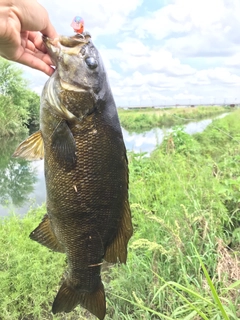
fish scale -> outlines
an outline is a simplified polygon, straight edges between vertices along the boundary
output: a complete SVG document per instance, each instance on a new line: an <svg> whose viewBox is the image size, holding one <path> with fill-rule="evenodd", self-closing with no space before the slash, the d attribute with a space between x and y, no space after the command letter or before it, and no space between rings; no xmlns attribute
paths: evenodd
<svg viewBox="0 0 240 320"><path fill-rule="evenodd" d="M70 312L79 304L95 315L101 320L105 318L106 304L104 288L101 279L101 265L104 260L113 263L119 262L126 263L127 255L127 245L132 233L131 214L128 199L128 166L125 147L114 101L101 58L97 50L92 43L90 35L86 32L85 36L60 37L58 41L44 38L45 45L51 57L56 64L56 70L44 87L41 99L40 130L21 143L13 155L31 160L44 158L44 163L47 197L47 212L39 226L30 234L30 238L51 249L66 254L68 265L67 272L52 306L52 313L64 312Z"/></svg>

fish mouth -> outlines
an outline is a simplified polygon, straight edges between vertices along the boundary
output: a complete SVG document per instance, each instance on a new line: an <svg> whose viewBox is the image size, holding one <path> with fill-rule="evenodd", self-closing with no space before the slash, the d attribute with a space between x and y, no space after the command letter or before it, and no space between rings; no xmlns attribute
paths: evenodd
<svg viewBox="0 0 240 320"><path fill-rule="evenodd" d="M91 36L88 32L86 32L82 34L77 34L71 37L64 36L60 36L56 38L53 39L48 37L44 35L43 34L42 39L45 45L48 50L49 51L56 54L62 51L68 54L74 55L79 53L80 49L84 44L88 43Z"/></svg>
<svg viewBox="0 0 240 320"><path fill-rule="evenodd" d="M42 37L43 43L44 43L46 48L47 48L48 53L51 55L51 53L56 54L58 54L60 52L61 48L61 46L59 42L59 38L56 38L52 39L48 37L43 35Z"/></svg>
<svg viewBox="0 0 240 320"><path fill-rule="evenodd" d="M56 65L58 65L58 61L62 54L75 55L79 55L83 46L90 42L91 35L87 32L82 33L84 34L78 34L72 37L62 36L53 39L46 36L42 36L43 41L52 60L56 62ZM94 101L96 101L96 95L92 89L90 85L83 85L79 86L68 82L64 80L60 77L60 85L63 90L85 93L90 93Z"/></svg>

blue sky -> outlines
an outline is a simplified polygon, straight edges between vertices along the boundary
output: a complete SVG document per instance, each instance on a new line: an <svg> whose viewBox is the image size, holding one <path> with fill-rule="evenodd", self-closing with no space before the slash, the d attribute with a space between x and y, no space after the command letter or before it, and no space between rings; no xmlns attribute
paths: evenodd
<svg viewBox="0 0 240 320"><path fill-rule="evenodd" d="M119 1L105 0L98 1L94 0L81 1L71 0L64 1L54 0L39 0L38 2L46 8L53 24L59 34L68 35L73 34L70 24L75 15L81 15L85 22L85 30L90 31L94 43L102 55L117 106L127 106L173 104L224 103L240 102L240 0L123 0ZM30 81L30 86L39 94L48 77L38 71L23 66L25 75Z"/></svg>

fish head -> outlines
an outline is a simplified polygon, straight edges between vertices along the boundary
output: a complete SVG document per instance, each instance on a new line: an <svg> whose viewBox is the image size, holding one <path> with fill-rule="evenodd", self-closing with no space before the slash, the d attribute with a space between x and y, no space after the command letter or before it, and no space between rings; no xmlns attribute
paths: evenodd
<svg viewBox="0 0 240 320"><path fill-rule="evenodd" d="M67 90L84 91L91 92L96 98L101 92L103 96L105 91L107 91L109 87L104 66L98 51L91 41L91 36L87 31L82 34L77 34L71 37L63 36L59 36L59 38L51 39L44 36L43 41L52 60L56 66L56 71L59 76L62 88Z"/></svg>

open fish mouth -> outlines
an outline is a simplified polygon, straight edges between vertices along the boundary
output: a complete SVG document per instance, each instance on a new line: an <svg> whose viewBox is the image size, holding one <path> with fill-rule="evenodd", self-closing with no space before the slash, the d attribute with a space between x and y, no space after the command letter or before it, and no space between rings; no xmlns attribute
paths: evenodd
<svg viewBox="0 0 240 320"><path fill-rule="evenodd" d="M99 63L96 57L89 51L88 46L89 42L91 42L91 36L87 31L82 34L77 34L73 36L60 36L54 39L43 36L43 41L51 58L56 65L56 68L60 69L63 64L65 69L67 64L71 59L71 56L77 56L83 67L93 71L98 67ZM68 91L83 92L89 92L95 102L97 98L96 93L92 87L91 81L86 80L87 76L83 77L84 80L79 80L79 84L77 81L69 81L68 77L64 75L68 73L64 68L60 75L60 80L61 88Z"/></svg>
<svg viewBox="0 0 240 320"><path fill-rule="evenodd" d="M58 37L53 39L48 37L44 35L42 37L43 42L47 48L54 47L57 49L60 49L61 47L59 40L59 38Z"/></svg>
<svg viewBox="0 0 240 320"><path fill-rule="evenodd" d="M76 54L79 52L79 48L83 46L84 44L88 43L91 36L88 32L86 32L82 34L77 34L71 37L62 36L52 39L48 37L43 35L42 38L44 43L46 47L54 53L58 53L61 51L65 52L69 54Z"/></svg>

